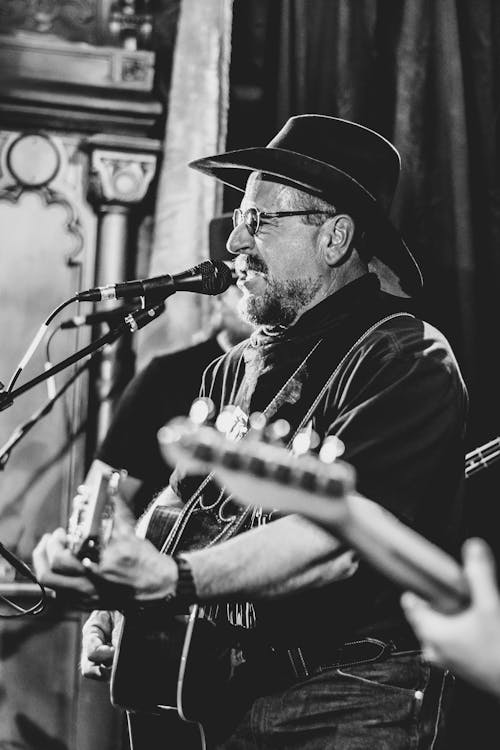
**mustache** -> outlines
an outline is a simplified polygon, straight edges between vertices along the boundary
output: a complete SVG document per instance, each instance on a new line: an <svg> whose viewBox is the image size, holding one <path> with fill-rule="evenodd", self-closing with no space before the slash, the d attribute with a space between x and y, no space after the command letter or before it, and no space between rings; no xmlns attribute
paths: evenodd
<svg viewBox="0 0 500 750"><path fill-rule="evenodd" d="M239 255L235 261L235 270L239 273L244 273L248 271L252 271L256 272L265 273L267 272L267 266L260 258L247 255Z"/></svg>

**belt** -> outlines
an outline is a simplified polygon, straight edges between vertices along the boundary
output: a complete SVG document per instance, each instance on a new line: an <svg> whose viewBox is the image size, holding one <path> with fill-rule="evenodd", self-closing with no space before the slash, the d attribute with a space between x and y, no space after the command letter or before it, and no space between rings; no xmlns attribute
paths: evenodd
<svg viewBox="0 0 500 750"><path fill-rule="evenodd" d="M400 637L396 639L384 639L372 637L367 637L347 642L332 650L305 646L285 647L267 646L256 650L243 648L243 656L245 661L250 662L256 659L265 661L270 659L284 671L297 680L304 679L327 670L360 664L380 661L386 658L406 654L418 653L421 649L418 643L413 637Z"/></svg>

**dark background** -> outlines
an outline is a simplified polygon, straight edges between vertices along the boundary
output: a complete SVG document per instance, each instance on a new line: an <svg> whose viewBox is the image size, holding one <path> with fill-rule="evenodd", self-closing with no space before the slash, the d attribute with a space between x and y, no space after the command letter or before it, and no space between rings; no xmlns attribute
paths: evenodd
<svg viewBox="0 0 500 750"><path fill-rule="evenodd" d="M467 447L468 452L500 435L499 357L500 249L499 115L500 55L500 4L494 0L463 2L456 0L284 0L234 0L228 149L267 143L291 115L313 112L351 119L382 133L398 147L402 157L403 171L392 214L417 259L424 275L424 289L418 303L423 317L443 331L452 344L470 393L470 408ZM459 683L454 710L452 748L498 747L497 705L492 699ZM498 516L500 461L468 479L463 535L486 537L500 559ZM237 192L227 188L224 207L227 211L240 203ZM497 739L487 739L495 731Z"/></svg>

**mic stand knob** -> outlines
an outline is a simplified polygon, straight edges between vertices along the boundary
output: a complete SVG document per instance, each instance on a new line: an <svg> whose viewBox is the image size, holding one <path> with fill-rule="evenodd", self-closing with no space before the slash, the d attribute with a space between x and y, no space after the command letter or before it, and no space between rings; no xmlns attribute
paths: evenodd
<svg viewBox="0 0 500 750"><path fill-rule="evenodd" d="M0 411L2 411L9 407L13 404L13 399L10 393L5 390L4 384L0 381Z"/></svg>

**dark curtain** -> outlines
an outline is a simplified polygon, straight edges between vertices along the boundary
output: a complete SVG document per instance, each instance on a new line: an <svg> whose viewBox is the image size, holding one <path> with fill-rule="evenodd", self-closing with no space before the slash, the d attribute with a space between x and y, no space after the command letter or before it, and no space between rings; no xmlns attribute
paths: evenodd
<svg viewBox="0 0 500 750"><path fill-rule="evenodd" d="M442 0L281 0L270 10L267 96L266 108L270 130L275 130L292 114L315 112L351 119L381 132L396 144L403 157L403 172L393 209L393 219L402 230L423 269L425 285L421 306L429 318L441 325L452 341L473 396L492 391L492 401L473 401L471 413L471 429L478 441L500 431L500 398L494 398L495 369L490 356L495 344L496 298L499 290L500 190L498 171L498 99L500 52L500 4L494 0L455 1Z"/></svg>
<svg viewBox="0 0 500 750"><path fill-rule="evenodd" d="M499 371L497 352L500 291L500 185L499 171L500 3L494 0L365 0L244 0L235 3L234 60L239 63L239 79L248 101L240 107L238 126L229 129L229 147L252 145L268 141L291 115L314 112L352 119L380 132L395 143L402 155L403 171L393 208L393 219L402 231L422 269L425 283L419 306L425 319L441 328L451 341L468 386L471 401L468 434L468 451L500 435L500 393L496 393ZM500 536L488 516L496 511L500 462L470 482L480 489L469 526L470 533L483 532L500 549Z"/></svg>
<svg viewBox="0 0 500 750"><path fill-rule="evenodd" d="M247 129L230 133L230 146L255 145L269 140L290 115L315 112L354 120L386 135L402 153L403 173L393 208L393 220L401 229L422 268L425 283L420 305L423 317L443 330L453 345L470 393L468 451L500 434L499 356L500 252L499 110L500 62L500 3L496 0L280 0L261 3L255 0L252 28L247 2L240 3L241 30L236 42L247 45L246 77L251 78L251 63L262 66L252 74L260 78L263 95L255 104ZM500 559L500 536L495 518L500 495L500 461L468 481L464 535L478 534L489 540ZM500 732L496 724L497 709L488 710L489 699L466 689L451 748L489 747L485 737L489 723L496 736L491 747L498 747Z"/></svg>

